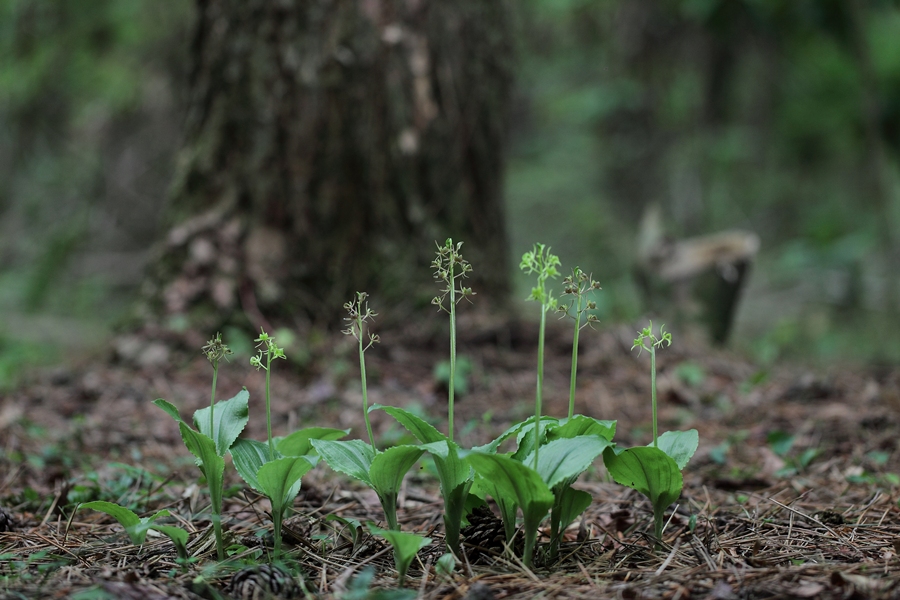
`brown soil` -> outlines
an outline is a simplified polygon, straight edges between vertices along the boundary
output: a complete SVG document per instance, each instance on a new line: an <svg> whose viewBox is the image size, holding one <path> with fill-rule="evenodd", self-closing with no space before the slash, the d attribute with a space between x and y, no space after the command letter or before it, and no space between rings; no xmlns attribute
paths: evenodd
<svg viewBox="0 0 900 600"><path fill-rule="evenodd" d="M609 482L601 465L577 484L594 495L595 502L570 530L560 562L526 569L517 560L496 556L460 566L451 577L435 574L434 563L442 551L441 501L435 479L424 470L412 471L400 499L402 528L429 534L435 541L412 567L406 586L425 598L770 598L900 598L900 452L900 369L846 368L818 372L784 366L766 373L728 352L679 342L659 352L660 430L697 428L701 445L685 472L685 487L659 546L650 537L652 515L649 504L637 493ZM11 531L0 531L0 598L227 598L232 569L216 569L204 489L195 486L198 475L172 421L150 402L159 396L174 402L185 416L208 402L211 369L199 352L173 351L161 366L141 368L115 359L45 372L25 387L0 398L0 505L13 519ZM354 577L368 564L376 568L373 589L396 589L396 576L389 550L368 535L355 547L329 514L379 521L384 517L373 493L321 466L305 477L294 515L285 526L286 548L305 574L303 597L352 597ZM471 389L457 403L457 440L466 446L482 443L533 411L536 327L529 325L499 325L475 319L460 331L477 331L460 342L460 353L472 360ZM583 333L576 412L618 422L616 441L623 445L647 444L650 436L649 359L631 351L633 327ZM359 383L351 339L323 341L304 369L277 363L271 383L275 434L307 426L353 427L352 437L362 437ZM433 376L434 364L447 358L443 331L381 331L383 343L368 352L370 402L415 408L435 417L446 415L444 392ZM141 516L168 507L177 523L191 532L190 553L196 559L183 573L168 538L149 537L143 548L133 547L117 522L99 512L73 510L77 500L104 499L133 504ZM264 500L249 492L230 468L226 485L237 486L226 504L228 534L249 553L267 547L271 525ZM570 345L567 328L554 325L548 335L544 413L563 417L567 409ZM244 435L264 440L264 375L236 360L220 369L219 398L227 398L245 385L251 393L251 421ZM375 436L385 444L401 441L405 432L385 415L374 413ZM778 435L794 439L787 452L776 443Z"/></svg>

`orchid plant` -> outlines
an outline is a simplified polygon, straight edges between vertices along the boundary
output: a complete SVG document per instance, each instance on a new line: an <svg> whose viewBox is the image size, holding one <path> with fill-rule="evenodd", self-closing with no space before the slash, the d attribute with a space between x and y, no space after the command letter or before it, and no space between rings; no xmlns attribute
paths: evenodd
<svg viewBox="0 0 900 600"><path fill-rule="evenodd" d="M652 322L639 332L632 349L650 354L652 442L646 447L622 448L613 443L617 423L575 413L580 330L597 322L592 294L601 286L577 266L563 281L563 294L558 299L550 285L560 274L561 261L545 245L537 244L521 258L520 269L536 278L529 299L540 303L534 415L514 425L488 444L464 450L455 439L455 396L457 335L456 304L475 295L463 282L473 270L461 253L462 243L448 239L438 246L432 265L441 288L433 303L450 316L447 435L423 418L399 407L369 404L365 353L381 340L370 329L376 314L369 306L367 293L359 291L345 306L348 324L343 333L355 338L359 364L362 415L367 439L341 440L350 430L321 427L304 428L281 437L273 435L271 384L272 364L287 357L272 335L261 329L250 365L265 371L265 442L240 437L249 420L249 393L245 388L226 401L215 401L220 362L233 354L218 333L202 348L214 371L209 406L196 411L188 424L174 405L160 398L153 402L176 421L183 440L206 480L218 560L225 560L225 540L222 511L227 454L247 485L270 501L274 540L273 559L282 555L281 525L300 489L302 477L323 459L334 470L360 480L375 491L383 507L387 530L369 523L369 531L392 544L401 586L416 555L431 539L401 529L398 514L398 497L405 475L427 452L434 461L444 501L444 540L449 551L441 560L445 570L465 556L460 532L468 511L491 496L499 508L510 554L520 521L524 540L521 562L530 569L537 561L556 561L565 530L594 500L588 492L572 487L600 456L614 481L647 495L653 507L655 537L662 538L666 509L679 498L683 485L682 472L699 444L697 430L658 432L658 401L656 389L656 351L672 344L672 336L664 328L654 331ZM546 315L553 310L574 320L567 415L558 417L543 414L543 394ZM165 509L145 518L109 502L91 502L81 506L110 514L122 524L134 543L139 544L151 528L171 537L183 562L187 560L187 531L156 521L169 513ZM379 449L369 416L373 410L384 411L415 436L418 443ZM540 526L549 518L549 544L539 545ZM355 532L363 529L356 521Z"/></svg>

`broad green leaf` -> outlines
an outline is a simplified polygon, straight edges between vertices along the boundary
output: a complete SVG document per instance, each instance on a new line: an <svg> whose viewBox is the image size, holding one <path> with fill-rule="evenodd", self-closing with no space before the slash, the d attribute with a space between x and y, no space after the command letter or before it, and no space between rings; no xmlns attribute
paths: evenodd
<svg viewBox="0 0 900 600"><path fill-rule="evenodd" d="M609 441L613 440L616 429L616 421L604 420L599 420L582 415L576 415L569 419L565 419L560 421L558 426L549 428L548 433L548 439L572 438L577 436L590 435L594 435L599 436Z"/></svg>
<svg viewBox="0 0 900 600"><path fill-rule="evenodd" d="M212 439L194 430L182 421L178 423L182 437L189 451L197 457L198 466L206 478L210 494L213 515L221 515L225 463L222 457L218 455L215 445Z"/></svg>
<svg viewBox="0 0 900 600"><path fill-rule="evenodd" d="M402 445L392 447L380 452L373 458L369 471L369 475L372 486L379 495L388 494L396 495L399 491L404 477L409 470L423 454L424 450L418 446Z"/></svg>
<svg viewBox="0 0 900 600"><path fill-rule="evenodd" d="M491 482L495 487L495 500L516 503L522 508L525 534L525 548L524 561L526 566L530 566L538 527L550 509L554 501L554 497L549 487L538 472L508 456L475 452L471 452L466 459L480 475Z"/></svg>
<svg viewBox="0 0 900 600"><path fill-rule="evenodd" d="M652 447L638 447L628 449L618 454L610 449L604 452L604 463L616 482L636 490L646 496L652 502L654 513L655 532L658 538L662 532L663 519L666 508L679 498L683 485L682 474L674 460L663 451Z"/></svg>
<svg viewBox="0 0 900 600"><path fill-rule="evenodd" d="M448 440L434 442L421 444L419 447L430 454L434 457L445 459L448 458L450 451L450 444Z"/></svg>
<svg viewBox="0 0 900 600"><path fill-rule="evenodd" d="M441 489L445 491L452 490L461 484L472 479L472 468L460 458L460 448L457 443L446 441L440 441L431 443L422 444L420 447L431 454L434 460L441 483Z"/></svg>
<svg viewBox="0 0 900 600"><path fill-rule="evenodd" d="M514 497L505 497L496 487L492 481L481 476L477 475L470 491L469 499L467 499L467 509L471 512L478 504L484 504L487 496L493 497L500 511L501 519L503 523L505 536L507 540L513 539L516 529L516 519L518 508L518 504ZM481 502L473 502L471 498L477 498Z"/></svg>
<svg viewBox="0 0 900 600"><path fill-rule="evenodd" d="M215 444L212 439L205 435L196 431L183 421L179 421L178 425L183 441L188 450L195 456L197 464L202 468L207 458L211 459L209 464L216 464L212 457L217 458L222 461L216 450Z"/></svg>
<svg viewBox="0 0 900 600"><path fill-rule="evenodd" d="M541 447L538 457L537 471L547 485L551 488L561 481L578 475L587 469L591 464L604 450L610 446L610 442L604 438L591 435L560 439L549 442ZM534 457L533 452L527 456L523 462L528 465L533 464Z"/></svg>
<svg viewBox="0 0 900 600"><path fill-rule="evenodd" d="M378 495L382 505L390 529L395 530L399 529L396 513L397 509L397 496L404 477L408 471L424 453L424 449L418 446L403 445L389 448L375 455L369 470L371 485Z"/></svg>
<svg viewBox="0 0 900 600"><path fill-rule="evenodd" d="M378 410L382 410L391 416L396 420L423 444L426 444L448 440L448 438L441 433L433 426L423 419L403 409L389 406L385 406L377 404L373 404L368 411Z"/></svg>
<svg viewBox="0 0 900 600"><path fill-rule="evenodd" d="M215 441L217 455L224 456L249 421L249 411L248 407L249 393L245 387L241 392L229 399L215 403L213 432L209 432L209 418L210 408L206 407L195 411L193 418L195 428L203 434Z"/></svg>
<svg viewBox="0 0 900 600"><path fill-rule="evenodd" d="M444 504L445 541L452 552L459 554L459 533L465 519L466 507L470 489L474 480L474 475L472 467L460 458L460 449L457 444L447 441L442 441L429 444L424 444L420 447L431 453L438 472Z"/></svg>
<svg viewBox="0 0 900 600"><path fill-rule="evenodd" d="M327 462L331 469L345 474L361 481L369 486L374 487L369 471L375 456L375 452L371 446L361 440L338 441L313 439L311 443L319 455Z"/></svg>
<svg viewBox="0 0 900 600"><path fill-rule="evenodd" d="M293 433L280 439L276 438L275 446L278 452L285 456L302 456L311 454L316 452L311 443L312 439L331 440L338 440L346 435L351 431L348 429L339 429L319 427L312 427L300 430Z"/></svg>
<svg viewBox="0 0 900 600"><path fill-rule="evenodd" d="M489 453L496 453L502 443L514 435L517 435L521 429L534 422L534 417L530 417L529 419L514 424L502 433L496 439L489 443L481 446L473 447L471 451Z"/></svg>
<svg viewBox="0 0 900 600"><path fill-rule="evenodd" d="M189 537L188 532L181 528L176 526L150 524L150 528L159 532L170 538L174 545L179 558L188 559L187 544Z"/></svg>
<svg viewBox="0 0 900 600"><path fill-rule="evenodd" d="M159 407L172 417L172 418L178 422L182 422L179 410L174 405L167 401L161 398L154 400L153 404Z"/></svg>
<svg viewBox="0 0 900 600"><path fill-rule="evenodd" d="M187 448L196 458L196 463L206 478L211 501L211 506L217 538L219 556L222 557L222 551L219 524L221 516L223 493L225 464L223 459L224 451L221 456L217 450L215 441L208 436L193 429L182 419L178 410L175 406L162 399L158 399L153 402L176 420L183 440ZM223 439L228 436L224 434Z"/></svg>
<svg viewBox="0 0 900 600"><path fill-rule="evenodd" d="M305 457L284 457L263 464L259 469L256 476L263 493L271 500L273 513L278 512L283 515L286 509L291 505L301 486L301 477L314 467Z"/></svg>
<svg viewBox="0 0 900 600"><path fill-rule="evenodd" d="M215 444L211 438L195 430L182 420L176 408L165 400L159 399L153 402L176 419L184 443L187 448L196 458L196 462L207 480L211 499L213 514L217 515L221 514L224 467L224 459L218 455Z"/></svg>
<svg viewBox="0 0 900 600"><path fill-rule="evenodd" d="M499 490L492 480L477 474L469 492L469 497L466 501L466 508L470 513L476 506L486 503L488 495L495 500L500 511L500 516L506 529L506 539L511 539L516 527L516 515L519 509L519 505L514 495L506 496L503 491Z"/></svg>
<svg viewBox="0 0 900 600"><path fill-rule="evenodd" d="M269 461L269 448L267 444L256 440L241 438L236 441L230 449L234 465L239 475L252 489L260 493L265 494L257 478L257 473L262 465Z"/></svg>
<svg viewBox="0 0 900 600"><path fill-rule="evenodd" d="M134 545L139 545L143 544L148 530L152 527L153 521L161 517L170 515L169 511L164 509L159 511L150 517L141 518L131 510L127 508L114 503L103 501L94 501L80 504L78 508L86 508L102 512L116 519L124 528L130 539Z"/></svg>
<svg viewBox="0 0 900 600"><path fill-rule="evenodd" d="M520 430L517 435L517 449L512 457L523 462L527 462L525 457L532 455L534 451L537 431L534 425L534 418L530 418L531 422ZM546 443L548 431L552 428L558 426L559 420L553 417L542 416L541 419L541 444Z"/></svg>
<svg viewBox="0 0 900 600"><path fill-rule="evenodd" d="M697 449L699 444L699 435L696 429L692 429L687 431L673 431L665 432L657 438L657 447L671 457L676 463L680 469L684 469Z"/></svg>
<svg viewBox="0 0 900 600"><path fill-rule="evenodd" d="M556 505L558 509L559 518L558 529L560 536L570 524L592 504L593 498L590 494L584 491L574 489L568 486L564 486L555 490L557 497Z"/></svg>
<svg viewBox="0 0 900 600"><path fill-rule="evenodd" d="M395 565L399 574L399 586L403 585L409 567L419 551L432 542L431 538L425 537L414 533L391 530L384 530L369 524L369 529L373 535L386 539L391 545L394 551Z"/></svg>

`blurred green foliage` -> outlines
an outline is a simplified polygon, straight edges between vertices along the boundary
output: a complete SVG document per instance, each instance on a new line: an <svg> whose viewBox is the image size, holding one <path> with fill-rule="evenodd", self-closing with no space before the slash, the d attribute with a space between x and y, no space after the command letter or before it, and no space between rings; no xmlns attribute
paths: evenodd
<svg viewBox="0 0 900 600"><path fill-rule="evenodd" d="M592 269L608 298L597 313L603 319L634 319L643 308L631 281L639 219L648 203L659 203L667 217L667 234L677 239L734 228L749 229L762 237L762 249L738 317L738 334L755 357L767 363L784 356L875 360L900 360L900 344L871 344L873 329L899 323L900 282L894 269L900 260L900 41L900 4L894 1L846 2L839 0L522 0L520 17L521 65L507 188L513 247L522 251L536 238L551 244L565 263Z"/></svg>
<svg viewBox="0 0 900 600"><path fill-rule="evenodd" d="M128 251L152 238L178 141L177 85L184 69L192 4L185 0L93 0L79 4L65 0L6 0L0 3L0 154L0 178L7 183L0 189L0 271L22 270L23 266L36 265L24 274L30 278L23 302L29 308L39 308L52 287L61 285L60 278L76 250Z"/></svg>
<svg viewBox="0 0 900 600"><path fill-rule="evenodd" d="M128 302L115 296L139 274L141 255L154 237L179 138L179 94L184 75L193 5L187 0L1 0L0 5L0 182L0 314L4 315L0 327L0 387L13 386L27 366L39 357L59 356L58 348L85 345L83 332L67 323L89 321L104 327ZM73 320L46 325L40 320L48 314Z"/></svg>
<svg viewBox="0 0 900 600"><path fill-rule="evenodd" d="M513 258L537 241L551 245L566 266L580 265L603 284L596 315L605 322L637 319L645 308L632 279L639 219L649 202L662 205L670 235L679 238L739 227L760 234L763 247L738 317L738 333L748 351L766 364L785 356L898 360L900 344L884 337L884 327L899 324L900 283L894 271L900 260L900 4L896 0L515 0L519 55L506 190ZM139 263L103 262L104 255L140 255L159 234L160 216L179 141L194 3L189 0L0 0L0 203L0 310L6 315L57 310L76 318L107 317L114 292L134 292L137 282L115 279L139 271ZM5 327L5 349L22 334ZM518 296L525 298L528 287L522 276Z"/></svg>

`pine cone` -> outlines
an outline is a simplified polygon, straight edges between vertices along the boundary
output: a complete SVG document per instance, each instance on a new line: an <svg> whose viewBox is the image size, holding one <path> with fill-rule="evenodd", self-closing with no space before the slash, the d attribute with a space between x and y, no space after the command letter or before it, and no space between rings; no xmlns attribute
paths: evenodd
<svg viewBox="0 0 900 600"><path fill-rule="evenodd" d="M492 510L487 505L480 505L473 510L468 518L470 524L462 529L461 534L470 562L476 562L483 557L503 553L506 538L502 520L495 516Z"/></svg>
<svg viewBox="0 0 900 600"><path fill-rule="evenodd" d="M260 564L242 569L234 573L226 591L237 600L268 600L276 598L288 600L299 596L301 592L300 588L289 573L278 567L267 564Z"/></svg>
<svg viewBox="0 0 900 600"><path fill-rule="evenodd" d="M0 533L11 531L15 528L16 524L15 520L12 514L6 509L0 506Z"/></svg>
<svg viewBox="0 0 900 600"><path fill-rule="evenodd" d="M283 541L292 544L301 544L309 541L312 533L312 523L304 515L298 515L284 520L282 524L282 535Z"/></svg>

